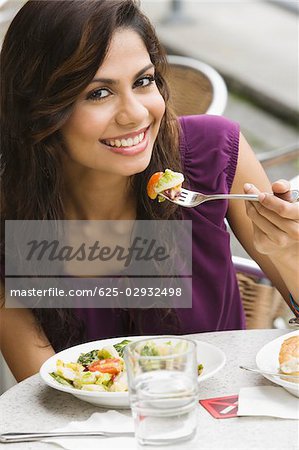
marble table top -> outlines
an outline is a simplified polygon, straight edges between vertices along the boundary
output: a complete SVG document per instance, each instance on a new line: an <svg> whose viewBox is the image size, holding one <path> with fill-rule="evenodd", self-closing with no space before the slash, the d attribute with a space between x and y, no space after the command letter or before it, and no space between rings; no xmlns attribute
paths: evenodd
<svg viewBox="0 0 299 450"><path fill-rule="evenodd" d="M53 389L45 385L37 374L11 388L0 397L0 432L21 431L49 431L62 426L73 420L85 420L95 411L102 412L102 409L79 400L71 395ZM294 450L298 448L298 421L266 417L239 417L219 420L214 418L203 408L199 406L199 421L197 437L194 446L182 446L182 449L219 450L271 450ZM204 381L200 385L200 399L225 396L238 394L240 387L274 385L261 375L239 370L239 364L254 366L256 353L268 342L283 334L287 333L291 330L249 330L247 331L232 331L196 334L188 336L212 344L224 351L228 360L223 369L209 379ZM55 444L40 442L19 444L0 444L0 449L15 450L44 450L58 448Z"/></svg>

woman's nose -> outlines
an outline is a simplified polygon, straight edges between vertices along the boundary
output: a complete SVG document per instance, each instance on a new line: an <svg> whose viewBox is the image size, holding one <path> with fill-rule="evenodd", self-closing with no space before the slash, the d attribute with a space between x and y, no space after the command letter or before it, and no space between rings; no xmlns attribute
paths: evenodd
<svg viewBox="0 0 299 450"><path fill-rule="evenodd" d="M138 124L144 123L148 115L148 110L135 93L132 93L121 100L116 116L116 121L119 125L123 125Z"/></svg>

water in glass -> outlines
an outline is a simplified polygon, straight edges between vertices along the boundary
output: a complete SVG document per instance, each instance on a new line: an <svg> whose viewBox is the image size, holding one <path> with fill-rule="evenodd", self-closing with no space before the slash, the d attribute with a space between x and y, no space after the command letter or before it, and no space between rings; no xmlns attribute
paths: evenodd
<svg viewBox="0 0 299 450"><path fill-rule="evenodd" d="M162 357L144 358L132 364L132 358L128 366L130 397L132 412L135 423L135 432L139 445L165 445L176 444L190 439L195 435L197 424L198 387L197 381L195 347L194 352L189 349L187 353ZM132 365L136 369L133 374Z"/></svg>

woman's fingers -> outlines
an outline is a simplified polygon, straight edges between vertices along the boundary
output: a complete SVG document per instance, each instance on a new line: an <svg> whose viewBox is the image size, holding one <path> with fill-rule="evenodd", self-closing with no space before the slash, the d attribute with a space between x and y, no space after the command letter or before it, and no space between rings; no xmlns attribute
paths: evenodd
<svg viewBox="0 0 299 450"><path fill-rule="evenodd" d="M290 238L292 241L295 237L296 230L291 220L283 219L284 223L280 223L283 221L271 217L272 220L269 219L269 213L261 205L257 206L251 202L247 202L246 208L248 217L252 220L254 227L254 233L257 238L259 231L268 236L270 240L278 246L283 247L289 244ZM285 223L286 221L289 223ZM264 213L265 215L261 214Z"/></svg>
<svg viewBox="0 0 299 450"><path fill-rule="evenodd" d="M246 202L246 207L247 213L253 224L255 244L257 249L263 253L267 253L276 248L284 248L299 241L299 203L290 203L270 194L264 193L260 193L258 189L252 185L245 185L244 190L248 193L254 193L259 195L259 202ZM283 180L276 182L276 186L273 185L273 191L277 193L286 193L289 189L289 183Z"/></svg>
<svg viewBox="0 0 299 450"><path fill-rule="evenodd" d="M254 185L245 184L244 189L246 193L256 194L259 195L259 202L254 203L255 207L261 211L260 204L268 211L272 211L276 215L283 219L290 219L293 221L299 221L299 202L291 203L281 199L274 195L267 193L261 193ZM280 194L288 192L281 188ZM278 193L277 189L274 193ZM266 213L264 211L264 216ZM270 220L270 214L269 217Z"/></svg>
<svg viewBox="0 0 299 450"><path fill-rule="evenodd" d="M264 206L268 210L272 211L279 216L283 218L294 220L299 220L299 202L291 203L281 199L273 195L266 193L260 193L259 198L260 204Z"/></svg>
<svg viewBox="0 0 299 450"><path fill-rule="evenodd" d="M275 229L280 230L288 234L291 239L295 240L299 240L299 222L294 219L287 218L284 216L279 214L273 210L268 209L262 204L255 202L245 202L247 203L246 207L248 215L255 224L261 228L264 232L268 232L275 231ZM293 212L293 216L295 217L297 213ZM270 227L271 224L275 227Z"/></svg>
<svg viewBox="0 0 299 450"><path fill-rule="evenodd" d="M269 234L264 232L259 228L253 224L254 242L255 248L262 254L270 254L277 251L278 249L285 248L285 245L283 248L280 242L272 240L272 235L276 236L276 234ZM282 232L279 233L282 234Z"/></svg>
<svg viewBox="0 0 299 450"><path fill-rule="evenodd" d="M288 192L291 188L290 182L286 180L282 179L279 180L272 183L272 189L274 193L284 193Z"/></svg>

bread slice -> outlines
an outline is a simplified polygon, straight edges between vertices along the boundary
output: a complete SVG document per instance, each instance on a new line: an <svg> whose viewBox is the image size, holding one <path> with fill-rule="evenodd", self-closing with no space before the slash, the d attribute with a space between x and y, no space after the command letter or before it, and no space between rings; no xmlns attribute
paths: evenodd
<svg viewBox="0 0 299 450"><path fill-rule="evenodd" d="M281 374L282 373L294 375L299 375L299 335L295 335L283 341L280 351L279 356L279 362ZM295 378L291 380L299 383L299 378L296 380Z"/></svg>

